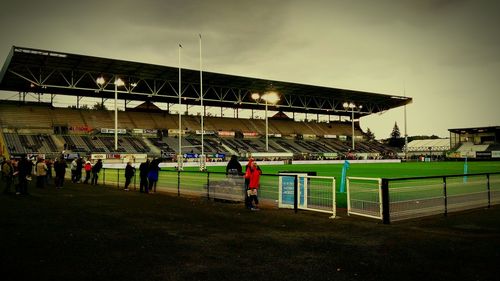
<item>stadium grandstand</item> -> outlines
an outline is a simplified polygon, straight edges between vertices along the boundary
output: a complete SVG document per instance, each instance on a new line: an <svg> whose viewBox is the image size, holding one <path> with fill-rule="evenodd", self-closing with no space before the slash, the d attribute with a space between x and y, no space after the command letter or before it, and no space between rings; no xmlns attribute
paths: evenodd
<svg viewBox="0 0 500 281"><path fill-rule="evenodd" d="M246 158L249 154L265 159L288 158L302 159L381 158L396 155L394 149L375 141L368 141L360 126L360 117L386 111L412 102L412 98L238 76L119 60L13 46L0 72L0 90L14 92L17 100L0 100L0 115L2 154L14 157L24 154L39 154L55 156L63 152L83 155L100 154L107 158L116 158L120 154L145 155L149 157L161 157L173 161L180 158L196 161L205 154L208 161L221 161L234 153ZM111 101L119 102L124 108L111 110L90 108L82 105L87 98L98 99L102 105ZM59 107L55 101L60 97L72 100L72 107ZM278 99L273 103L263 98L269 93L277 94ZM265 111L265 118L254 118L254 113ZM220 117L206 111L220 108ZM229 117L221 112L232 109L234 115ZM194 106L202 108L199 112L188 112ZM178 115L171 110L178 105ZM300 122L298 115L306 116ZM139 105L130 106L132 101ZM199 83L202 74L203 84ZM120 80L122 85L113 82ZM251 117L245 118L243 113Z"/></svg>
<svg viewBox="0 0 500 281"><path fill-rule="evenodd" d="M449 129L450 135L450 144L451 150L449 153L449 158L470 158L491 160L500 159L500 126L490 126L488 127L460 128L456 129Z"/></svg>
<svg viewBox="0 0 500 281"><path fill-rule="evenodd" d="M441 159L445 157L447 152L450 150L450 139L426 139L422 140L414 140L408 143L406 150L410 158L418 158L420 161L426 157L430 159L434 158L437 159Z"/></svg>

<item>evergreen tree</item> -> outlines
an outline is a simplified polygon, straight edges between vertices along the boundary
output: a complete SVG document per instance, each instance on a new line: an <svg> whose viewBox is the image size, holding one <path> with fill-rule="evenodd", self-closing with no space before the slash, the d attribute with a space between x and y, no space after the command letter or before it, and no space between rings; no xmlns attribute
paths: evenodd
<svg viewBox="0 0 500 281"><path fill-rule="evenodd" d="M366 135L367 140L370 141L375 140L375 136L374 133L369 129L371 128L367 128Z"/></svg>
<svg viewBox="0 0 500 281"><path fill-rule="evenodd" d="M401 134L399 128L397 124L397 122L395 122L395 124L391 133L390 137L388 141L388 145L397 148L402 148L404 145L404 138L401 138Z"/></svg>
<svg viewBox="0 0 500 281"><path fill-rule="evenodd" d="M397 139L401 137L401 134L399 128L397 124L397 122L395 122L395 124L391 133L390 137L393 139Z"/></svg>

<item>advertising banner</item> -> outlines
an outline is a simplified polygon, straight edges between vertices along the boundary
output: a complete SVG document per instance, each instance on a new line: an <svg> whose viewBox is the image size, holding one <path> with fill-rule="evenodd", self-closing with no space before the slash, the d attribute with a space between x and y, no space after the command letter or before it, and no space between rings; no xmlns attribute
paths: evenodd
<svg viewBox="0 0 500 281"><path fill-rule="evenodd" d="M476 159L491 159L492 157L492 152L490 151L476 151Z"/></svg>
<svg viewBox="0 0 500 281"><path fill-rule="evenodd" d="M101 128L101 133L104 134L114 134L115 129L105 128ZM126 129L118 129L117 132L119 134L126 134Z"/></svg>

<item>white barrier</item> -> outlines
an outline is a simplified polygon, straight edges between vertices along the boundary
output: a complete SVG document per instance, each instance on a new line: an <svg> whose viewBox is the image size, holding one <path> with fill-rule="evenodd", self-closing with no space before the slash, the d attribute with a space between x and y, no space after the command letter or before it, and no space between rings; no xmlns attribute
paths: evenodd
<svg viewBox="0 0 500 281"><path fill-rule="evenodd" d="M346 161L344 160L293 160L292 164L342 164ZM348 160L350 164L362 164L381 163L401 163L401 159L381 159L379 160Z"/></svg>

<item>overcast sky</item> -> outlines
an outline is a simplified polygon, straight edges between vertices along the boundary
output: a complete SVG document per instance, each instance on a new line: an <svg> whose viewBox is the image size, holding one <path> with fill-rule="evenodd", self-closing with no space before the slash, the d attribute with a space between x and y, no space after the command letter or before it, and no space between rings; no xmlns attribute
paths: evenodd
<svg viewBox="0 0 500 281"><path fill-rule="evenodd" d="M0 64L3 64L12 45L172 66L177 66L178 60L177 46L180 41L184 45L182 62L186 68L198 69L198 33L203 35L203 63L206 71L395 95L406 95L413 98L413 103L407 107L409 135L437 135L448 138L448 128L491 126L500 125L500 1L472 0L395 0L307 1L255 0L249 1L209 0L75 1L14 1L0 3ZM403 133L404 115L401 107L382 114L361 118L361 125L364 130L370 128L378 138L388 138L395 121Z"/></svg>

